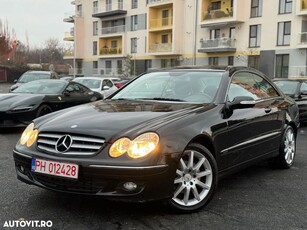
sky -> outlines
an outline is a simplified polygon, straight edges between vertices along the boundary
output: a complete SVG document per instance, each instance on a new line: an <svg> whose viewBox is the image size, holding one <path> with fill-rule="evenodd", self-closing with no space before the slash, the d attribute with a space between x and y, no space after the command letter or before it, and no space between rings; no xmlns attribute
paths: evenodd
<svg viewBox="0 0 307 230"><path fill-rule="evenodd" d="M44 46L46 40L53 38L59 39L61 43L65 44L63 40L65 32L69 32L71 27L73 27L72 23L63 22L65 13L74 11L74 5L71 4L72 0L0 0L0 19L3 23L7 23L10 30L14 29L17 39L26 45L26 33L28 36L29 44L31 48L39 48Z"/></svg>

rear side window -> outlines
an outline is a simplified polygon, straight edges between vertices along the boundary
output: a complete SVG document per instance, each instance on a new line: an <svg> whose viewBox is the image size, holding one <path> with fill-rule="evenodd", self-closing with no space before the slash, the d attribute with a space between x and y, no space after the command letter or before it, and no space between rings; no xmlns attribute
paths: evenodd
<svg viewBox="0 0 307 230"><path fill-rule="evenodd" d="M267 80L260 76L253 73L245 72L240 72L235 74L232 78L228 94L228 100L232 102L234 98L240 96L247 96L251 97L255 100L265 99L270 98L278 97L279 95L277 91L274 88Z"/></svg>

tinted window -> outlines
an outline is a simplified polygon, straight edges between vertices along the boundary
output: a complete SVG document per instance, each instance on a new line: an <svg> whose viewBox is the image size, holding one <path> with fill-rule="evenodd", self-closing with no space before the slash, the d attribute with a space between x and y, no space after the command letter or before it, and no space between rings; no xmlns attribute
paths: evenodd
<svg viewBox="0 0 307 230"><path fill-rule="evenodd" d="M87 88L86 88L83 86L79 84L75 83L71 83L67 86L66 90L69 92L70 92L71 95L78 95L83 94L88 91Z"/></svg>
<svg viewBox="0 0 307 230"><path fill-rule="evenodd" d="M228 100L231 101L236 97L239 96L247 96L251 97L256 100L279 96L276 90L274 89L270 83L263 78L255 74L246 72L241 72L234 75L231 82L228 94Z"/></svg>
<svg viewBox="0 0 307 230"><path fill-rule="evenodd" d="M102 88L105 86L107 86L111 88L113 85L113 84L110 80L106 79L104 81L103 79Z"/></svg>
<svg viewBox="0 0 307 230"><path fill-rule="evenodd" d="M50 81L35 81L24 84L20 86L16 89L15 88L14 93L26 93L45 94L57 94L61 93L66 84L66 82L64 81L59 81L53 80L55 81L48 80Z"/></svg>
<svg viewBox="0 0 307 230"><path fill-rule="evenodd" d="M286 94L292 95L297 93L296 92L298 87L299 82L293 81L275 81L274 83Z"/></svg>
<svg viewBox="0 0 307 230"><path fill-rule="evenodd" d="M24 73L20 78L18 81L18 82L23 83L25 83L36 80L49 79L50 79L50 74L38 73Z"/></svg>

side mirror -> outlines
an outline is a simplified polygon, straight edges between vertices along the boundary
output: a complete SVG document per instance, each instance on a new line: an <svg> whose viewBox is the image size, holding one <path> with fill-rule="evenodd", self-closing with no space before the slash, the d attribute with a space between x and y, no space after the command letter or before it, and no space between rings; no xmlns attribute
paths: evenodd
<svg viewBox="0 0 307 230"><path fill-rule="evenodd" d="M16 83L19 81L17 80L12 81L15 83Z"/></svg>
<svg viewBox="0 0 307 230"><path fill-rule="evenodd" d="M102 90L109 90L111 88L108 86L103 86Z"/></svg>
<svg viewBox="0 0 307 230"><path fill-rule="evenodd" d="M241 109L247 108L251 108L255 106L256 102L252 97L246 96L238 96L237 98L236 96L232 102L228 102L228 107L230 110Z"/></svg>
<svg viewBox="0 0 307 230"><path fill-rule="evenodd" d="M70 92L67 90L65 90L63 94L65 95L63 96L70 96Z"/></svg>

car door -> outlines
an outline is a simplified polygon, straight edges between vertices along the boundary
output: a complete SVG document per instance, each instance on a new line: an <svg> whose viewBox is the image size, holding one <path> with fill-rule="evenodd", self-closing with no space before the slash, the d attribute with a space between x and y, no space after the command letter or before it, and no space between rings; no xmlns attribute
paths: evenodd
<svg viewBox="0 0 307 230"><path fill-rule="evenodd" d="M253 98L255 102L255 106L251 108L234 109L226 118L227 122L227 137L225 141L227 147L221 151L221 168L227 168L262 156L276 150L278 148L283 122L283 115L280 107L283 102L283 99L271 84L263 77L252 72L241 71L234 74L231 79L227 97L228 103L231 103L237 96L244 96Z"/></svg>
<svg viewBox="0 0 307 230"><path fill-rule="evenodd" d="M306 122L307 120L307 81L303 81L300 87L299 97L296 101L299 107L299 113L300 121L302 122Z"/></svg>

